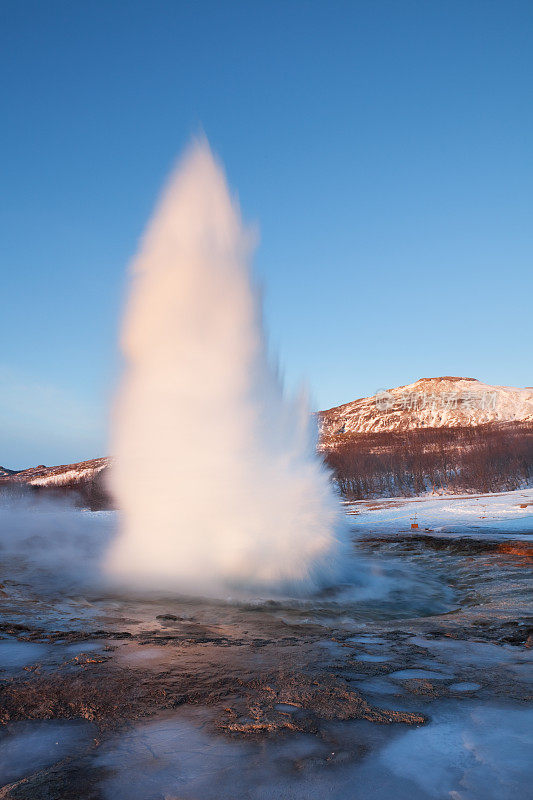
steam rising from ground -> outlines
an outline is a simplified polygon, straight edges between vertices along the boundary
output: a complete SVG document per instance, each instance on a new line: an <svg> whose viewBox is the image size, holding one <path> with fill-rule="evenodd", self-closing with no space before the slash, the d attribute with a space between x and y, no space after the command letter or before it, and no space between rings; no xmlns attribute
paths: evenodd
<svg viewBox="0 0 533 800"><path fill-rule="evenodd" d="M76 506L76 496L64 497L48 496L23 488L11 492L6 490L0 492L0 557L2 565L2 581L7 581L11 587L16 583L22 583L26 597L30 586L41 596L51 596L57 599L62 594L71 592L80 593L93 589L101 584L101 562L115 527L114 512L89 512Z"/></svg>
<svg viewBox="0 0 533 800"><path fill-rule="evenodd" d="M231 199L223 172L204 141L192 146L169 182L132 265L130 294L124 321L122 345L127 365L117 401L112 448L116 461L111 486L122 510L122 527L110 551L107 564L110 574L137 584L159 588L212 593L240 587L268 590L311 590L334 577L338 548L336 536L340 512L326 469L315 453L315 434L305 401L285 398L281 380L268 355L258 295L250 275L251 237L243 225L237 203Z"/></svg>

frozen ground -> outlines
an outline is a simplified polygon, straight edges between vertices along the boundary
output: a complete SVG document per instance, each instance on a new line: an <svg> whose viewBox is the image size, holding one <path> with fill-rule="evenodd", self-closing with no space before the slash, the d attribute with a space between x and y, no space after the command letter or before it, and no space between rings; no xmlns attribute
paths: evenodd
<svg viewBox="0 0 533 800"><path fill-rule="evenodd" d="M532 796L533 690L531 614L532 518L532 490L491 496L379 501L350 504L356 539L353 561L354 582L306 600L211 601L167 596L131 597L111 593L93 581L99 554L112 533L113 515L81 513L70 508L9 509L0 514L3 572L0 589L0 786L0 798L32 800L257 800L327 798L342 800L516 800ZM410 523L416 512L419 530L411 534Z"/></svg>
<svg viewBox="0 0 533 800"><path fill-rule="evenodd" d="M380 531L401 533L411 529L411 523L418 524L419 533L430 532L449 535L503 537L519 534L520 538L527 539L533 536L533 488L495 494L426 496L411 498L394 498L366 501L345 501L347 513L354 516L354 528L361 533Z"/></svg>

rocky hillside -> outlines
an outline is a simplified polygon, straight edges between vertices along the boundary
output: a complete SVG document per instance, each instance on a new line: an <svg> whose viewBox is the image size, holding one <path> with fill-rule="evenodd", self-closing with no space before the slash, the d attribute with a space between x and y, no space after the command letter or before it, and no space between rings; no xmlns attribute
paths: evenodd
<svg viewBox="0 0 533 800"><path fill-rule="evenodd" d="M428 491L449 492L490 492L516 489L533 484L533 390L489 385L474 379L447 376L420 380L412 384L384 391L318 414L321 431L320 447L344 494L356 498L417 495Z"/></svg>
<svg viewBox="0 0 533 800"><path fill-rule="evenodd" d="M533 422L533 389L489 385L472 378L446 377L424 378L411 384L379 392L373 396L359 399L318 414L321 431L321 444L324 449L332 448L347 435L353 434L404 431L421 428L460 428L496 423L519 422Z"/></svg>
<svg viewBox="0 0 533 800"><path fill-rule="evenodd" d="M41 465L18 471L0 467L0 488L15 490L27 489L36 492L44 492L58 494L75 493L81 504L94 508L101 508L108 507L110 503L105 484L105 473L110 462L110 458L98 458L78 463L49 467Z"/></svg>

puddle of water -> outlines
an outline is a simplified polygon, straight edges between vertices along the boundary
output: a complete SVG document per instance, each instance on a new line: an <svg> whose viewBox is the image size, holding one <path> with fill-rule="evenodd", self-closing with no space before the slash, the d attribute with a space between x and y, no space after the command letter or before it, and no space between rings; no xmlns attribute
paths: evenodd
<svg viewBox="0 0 533 800"><path fill-rule="evenodd" d="M473 682L459 682L453 684L449 686L449 691L460 692L469 692L476 691L481 688L480 684Z"/></svg>
<svg viewBox="0 0 533 800"><path fill-rule="evenodd" d="M351 637L347 639L348 642L359 643L363 644L376 645L386 645L388 644L386 640L382 638L376 636L366 635Z"/></svg>
<svg viewBox="0 0 533 800"><path fill-rule="evenodd" d="M337 642L329 640L323 640L317 643L321 648L325 650L329 658L343 658L346 654L346 652L341 644Z"/></svg>
<svg viewBox="0 0 533 800"><path fill-rule="evenodd" d="M365 692L373 694L394 694L399 691L398 686L384 679L378 678L374 678L361 681L357 685L358 687L364 695Z"/></svg>
<svg viewBox="0 0 533 800"><path fill-rule="evenodd" d="M359 758L362 751L361 741L367 749L370 743L382 740L389 732L385 726L374 726L366 722L332 726L331 741L322 741L310 735L299 735L258 742L231 740L209 734L201 724L176 716L141 726L119 738L96 759L97 766L104 767L108 775L101 787L104 800L159 800L163 797L184 800L234 800L239 797L248 800L307 800L311 797L325 796L339 800L359 796L353 792L353 765ZM361 797L368 797L368 787L362 788Z"/></svg>
<svg viewBox="0 0 533 800"><path fill-rule="evenodd" d="M359 661L374 663L381 663L386 662L390 660L388 656L373 654L365 653L361 653L356 656L356 659Z"/></svg>
<svg viewBox="0 0 533 800"><path fill-rule="evenodd" d="M86 653L91 653L97 651L103 650L105 644L99 641L83 641L67 645L63 648L63 652L70 658Z"/></svg>
<svg viewBox="0 0 533 800"><path fill-rule="evenodd" d="M376 726L364 721L331 724L322 740L303 735L259 742L231 740L209 734L205 719L173 717L142 725L116 739L96 759L97 766L105 767L107 775L100 789L107 800L153 800L165 797L183 800L280 800L307 800L311 797L327 797L333 800L430 800L513 800L528 796L533 776L530 754L533 743L533 711L514 706L499 707L446 700L433 708L430 724L408 729L403 726Z"/></svg>
<svg viewBox="0 0 533 800"><path fill-rule="evenodd" d="M216 797L218 792L225 792L228 773L235 782L243 757L251 757L252 749L246 745L213 739L192 723L169 718L139 726L119 738L96 757L96 764L110 772L110 777L104 781L102 788L104 797L110 800L145 800L157 797Z"/></svg>
<svg viewBox="0 0 533 800"><path fill-rule="evenodd" d="M95 732L94 726L89 722L45 721L21 722L10 723L5 729L0 739L0 785L8 784L48 767L66 757L79 754L89 747Z"/></svg>
<svg viewBox="0 0 533 800"><path fill-rule="evenodd" d="M380 762L399 777L410 779L416 788L415 798L423 791L425 797L465 800L510 800L529 796L533 774L533 764L530 757L533 744L533 710L513 707L476 706L452 705L444 706L428 726L409 731L402 737L384 748L380 755Z"/></svg>
<svg viewBox="0 0 533 800"><path fill-rule="evenodd" d="M0 670L5 669L16 669L31 665L44 658L48 653L49 648L44 644L14 640L5 639L0 641Z"/></svg>
<svg viewBox="0 0 533 800"><path fill-rule="evenodd" d="M469 666L474 664L477 668L517 663L533 660L533 653L525 651L513 645L449 639L427 639L421 636L416 636L409 639L411 643L429 650L439 658L452 664Z"/></svg>
<svg viewBox="0 0 533 800"><path fill-rule="evenodd" d="M388 678L399 679L415 679L442 680L449 679L449 675L434 671L414 668L406 669L396 671L389 674Z"/></svg>
<svg viewBox="0 0 533 800"><path fill-rule="evenodd" d="M36 664L44 664L47 668L51 665L71 660L79 656L103 650L104 643L96 641L84 641L68 644L61 642L50 644L23 641L11 639L0 640L0 671L5 670L11 672Z"/></svg>

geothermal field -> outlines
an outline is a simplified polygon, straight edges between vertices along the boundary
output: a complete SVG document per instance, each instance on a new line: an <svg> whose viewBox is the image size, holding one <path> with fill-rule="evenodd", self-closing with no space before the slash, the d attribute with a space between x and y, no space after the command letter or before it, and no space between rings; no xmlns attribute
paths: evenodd
<svg viewBox="0 0 533 800"><path fill-rule="evenodd" d="M533 492L520 490L507 496L416 501L419 532L411 534L412 501L348 503L350 544L344 580L300 595L242 592L211 599L169 591L112 589L102 583L100 567L116 529L116 512L87 512L52 501L29 499L1 509L2 530L9 532L3 550L1 670L2 731L0 773L5 798L108 798L130 800L157 798L392 798L512 798L529 796L531 781L532 711L528 703L532 691L531 606L530 602L533 537ZM485 504L484 521L479 519L479 503Z"/></svg>
<svg viewBox="0 0 533 800"><path fill-rule="evenodd" d="M499 800L531 797L533 748L531 589L533 554L533 490L525 486L501 493L450 495L430 488L420 496L349 500L323 461L305 397L287 397L264 331L260 297L249 266L254 242L228 189L223 171L203 139L191 147L170 178L130 268L128 295L121 336L123 370L114 404L108 485L113 508L90 511L76 494L40 491L44 484L7 484L0 496L2 572L0 590L0 798L101 800L282 800L317 798Z"/></svg>

